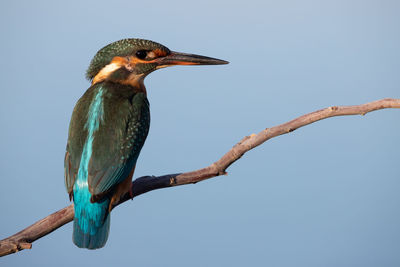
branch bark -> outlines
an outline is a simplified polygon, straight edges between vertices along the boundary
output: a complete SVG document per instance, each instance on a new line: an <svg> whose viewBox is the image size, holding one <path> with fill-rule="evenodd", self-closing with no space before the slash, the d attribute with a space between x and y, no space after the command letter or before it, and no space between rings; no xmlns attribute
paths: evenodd
<svg viewBox="0 0 400 267"><path fill-rule="evenodd" d="M157 177L153 176L146 176L138 178L132 182L132 189L134 197L156 189L188 184L193 184L214 177L227 174L226 169L232 164L239 159L248 151L270 139L280 135L289 133L299 128L320 120L336 116L355 115L362 115L377 110L388 108L400 108L400 99L392 99L388 98L360 105L348 106L333 106L310 113L301 116L283 124L269 128L263 130L257 134L253 134L245 137L217 161L213 163L209 166L201 169L185 173L171 174ZM30 249L34 241L48 234L73 220L74 214L73 204L70 205L40 220L21 231L7 238L0 241L0 256L2 256L17 252L24 249ZM125 194L121 199L114 207L130 199L129 194Z"/></svg>

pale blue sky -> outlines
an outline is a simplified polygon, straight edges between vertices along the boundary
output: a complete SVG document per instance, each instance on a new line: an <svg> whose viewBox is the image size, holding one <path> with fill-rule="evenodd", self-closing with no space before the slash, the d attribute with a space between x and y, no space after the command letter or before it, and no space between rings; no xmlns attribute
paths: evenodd
<svg viewBox="0 0 400 267"><path fill-rule="evenodd" d="M63 163L69 120L74 104L88 87L84 72L96 51L110 42L129 37L147 38L162 43L172 50L205 55L230 61L230 65L170 68L155 72L146 79L152 117L150 133L138 162L135 176L158 175L194 170L208 165L220 157L244 136L287 121L295 117L327 106L359 104L387 97L400 98L400 1L198 1L194 3L187 1L16 1L0 2L1 103L0 108L0 164L1 238L11 235L39 219L69 204L63 181ZM90 251L76 248L71 241L72 223L33 243L33 249L0 259L0 266L116 266L129 263L136 266L400 266L400 217L399 110L384 110L361 116L332 118L271 140L250 152L228 169L229 175L192 185L150 192L115 209L112 214L110 238L104 250Z"/></svg>

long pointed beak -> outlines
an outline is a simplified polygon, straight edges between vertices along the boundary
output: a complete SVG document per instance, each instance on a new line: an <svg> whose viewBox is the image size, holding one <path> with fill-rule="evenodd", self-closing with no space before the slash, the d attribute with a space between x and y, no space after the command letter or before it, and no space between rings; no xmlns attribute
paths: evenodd
<svg viewBox="0 0 400 267"><path fill-rule="evenodd" d="M159 68L176 65L216 65L227 64L230 62L214 58L198 55L175 52L171 51L171 53L164 57L158 59L159 64L158 68Z"/></svg>

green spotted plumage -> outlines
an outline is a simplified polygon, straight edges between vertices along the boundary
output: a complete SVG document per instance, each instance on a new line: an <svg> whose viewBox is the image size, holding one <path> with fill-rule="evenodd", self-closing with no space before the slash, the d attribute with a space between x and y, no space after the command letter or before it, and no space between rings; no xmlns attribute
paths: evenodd
<svg viewBox="0 0 400 267"><path fill-rule="evenodd" d="M93 143L94 148L91 161L89 167L89 175L88 179L90 192L94 195L102 194L110 189L114 185L122 181L132 169L123 167L126 165L133 166L143 145L148 133L150 122L150 116L149 103L145 94L141 92L134 92L130 86L114 83L105 82L91 86L78 102L75 108L71 119L67 149L67 158L71 164L66 164L71 167L67 169L66 184L68 192L71 192L74 183L75 175L78 171L80 159L85 141L86 141L87 131L84 126L87 119L88 109L91 100L99 88L103 88L104 92L104 119L95 135Z"/></svg>

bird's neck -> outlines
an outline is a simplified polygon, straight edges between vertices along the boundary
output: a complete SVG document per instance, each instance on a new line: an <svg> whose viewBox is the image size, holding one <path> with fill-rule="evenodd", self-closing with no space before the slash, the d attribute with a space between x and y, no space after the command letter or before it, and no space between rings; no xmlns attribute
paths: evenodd
<svg viewBox="0 0 400 267"><path fill-rule="evenodd" d="M141 74L127 73L121 70L113 71L112 75L108 74L109 75L104 75L100 72L93 80L92 82L92 86L99 83L104 82L109 82L130 86L134 92L141 92L147 95L146 89L144 83L144 81L145 75Z"/></svg>
<svg viewBox="0 0 400 267"><path fill-rule="evenodd" d="M138 75L130 74L126 79L115 81L115 82L132 87L135 92L141 92L147 95L147 92L144 84L144 80L145 76L143 75Z"/></svg>

